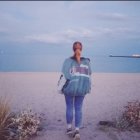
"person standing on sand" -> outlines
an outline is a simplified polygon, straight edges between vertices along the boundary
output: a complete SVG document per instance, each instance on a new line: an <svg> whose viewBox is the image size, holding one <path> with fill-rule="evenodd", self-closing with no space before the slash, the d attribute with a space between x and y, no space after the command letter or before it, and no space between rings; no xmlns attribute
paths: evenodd
<svg viewBox="0 0 140 140"><path fill-rule="evenodd" d="M74 54L73 56L68 58L64 61L62 69L62 73L58 82L58 87L62 82L60 81L64 81L61 79L65 79L63 86L61 84L61 93L64 94L66 105L66 117L67 127L66 134L70 135L68 136L73 136L74 140L80 140L80 134L79 130L81 126L82 122L82 107L84 98L87 93L90 93L91 89L91 75L92 71L91 70L90 59L88 58L81 57L82 47L82 43L78 41L77 41L73 43L73 48ZM73 116L74 110L75 112L75 130L72 129Z"/></svg>

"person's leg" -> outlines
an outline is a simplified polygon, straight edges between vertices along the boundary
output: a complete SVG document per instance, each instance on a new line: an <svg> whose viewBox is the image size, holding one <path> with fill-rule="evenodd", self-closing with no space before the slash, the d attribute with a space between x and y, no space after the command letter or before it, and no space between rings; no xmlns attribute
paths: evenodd
<svg viewBox="0 0 140 140"><path fill-rule="evenodd" d="M66 107L66 119L67 125L67 129L71 129L72 127L73 115L74 101L74 97L72 96L65 95Z"/></svg>
<svg viewBox="0 0 140 140"><path fill-rule="evenodd" d="M74 107L75 105L75 125L76 131L77 129L78 131L81 126L82 122L82 108L84 97L85 96L75 96Z"/></svg>
<svg viewBox="0 0 140 140"><path fill-rule="evenodd" d="M74 106L75 108L75 131L73 135L74 139L75 140L80 140L80 134L79 130L81 126L82 120L82 108L84 97L85 96L75 96Z"/></svg>

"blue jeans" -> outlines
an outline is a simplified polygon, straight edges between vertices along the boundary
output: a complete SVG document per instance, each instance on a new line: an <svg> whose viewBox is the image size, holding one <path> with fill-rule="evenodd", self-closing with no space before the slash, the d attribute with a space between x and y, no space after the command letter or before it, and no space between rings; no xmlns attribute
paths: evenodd
<svg viewBox="0 0 140 140"><path fill-rule="evenodd" d="M66 107L66 118L67 124L72 124L73 118L73 113L75 110L75 127L76 127L80 128L82 121L82 108L84 97L85 96L71 96L65 95Z"/></svg>

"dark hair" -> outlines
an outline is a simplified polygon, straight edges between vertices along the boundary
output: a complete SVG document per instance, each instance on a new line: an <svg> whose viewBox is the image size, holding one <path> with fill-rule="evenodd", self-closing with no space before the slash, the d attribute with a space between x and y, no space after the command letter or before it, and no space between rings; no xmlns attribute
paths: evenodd
<svg viewBox="0 0 140 140"><path fill-rule="evenodd" d="M73 51L75 51L75 48L78 43L81 47L81 51L82 49L82 43L78 41L77 41L73 43Z"/></svg>

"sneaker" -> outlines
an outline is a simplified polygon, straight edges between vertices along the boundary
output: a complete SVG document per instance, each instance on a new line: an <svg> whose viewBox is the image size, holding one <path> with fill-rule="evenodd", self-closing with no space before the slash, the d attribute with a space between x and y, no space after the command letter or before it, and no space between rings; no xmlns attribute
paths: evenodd
<svg viewBox="0 0 140 140"><path fill-rule="evenodd" d="M70 136L74 135L73 134L72 128L68 128L66 131L66 134Z"/></svg>
<svg viewBox="0 0 140 140"><path fill-rule="evenodd" d="M80 134L78 130L76 130L73 135L74 140L80 140Z"/></svg>

